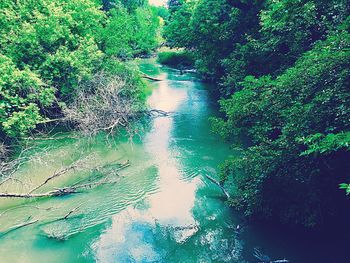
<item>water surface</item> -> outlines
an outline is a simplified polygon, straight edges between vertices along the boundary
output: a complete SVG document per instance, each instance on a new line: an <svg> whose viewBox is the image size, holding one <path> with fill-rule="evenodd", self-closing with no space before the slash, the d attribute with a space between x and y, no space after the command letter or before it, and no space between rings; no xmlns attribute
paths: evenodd
<svg viewBox="0 0 350 263"><path fill-rule="evenodd" d="M31 200L0 200L0 262L19 262L23 263L46 262L249 262L257 262L252 256L254 247L259 247L274 259L288 258L295 262L345 262L331 257L336 250L330 239L323 242L309 241L297 234L284 235L272 226L249 226L231 209L225 204L225 198L218 187L206 179L205 174L217 177L218 167L228 156L238 154L230 150L229 145L210 131L209 117L217 114L217 106L210 97L207 88L196 76L179 72L159 65L152 60L144 60L139 63L141 71L163 80L151 83L153 91L148 100L150 108L169 112L169 116L160 116L147 120L148 125L140 125L139 135L130 140L126 135L111 139L101 134L91 139L72 133L56 134L56 140L39 140L33 143L32 154L45 157L33 161L21 168L15 176L19 180L1 185L1 192L26 192L62 167L82 158L90 158L83 169L69 172L46 186L47 190L98 176L105 176L116 183L101 185L78 194L63 197ZM113 163L130 161L130 166L117 174L113 173ZM8 232L13 226L36 220L35 224ZM61 219L75 207L76 211L66 219ZM240 233L235 232L237 225L243 226L244 231ZM103 166L109 169L95 169Z"/></svg>

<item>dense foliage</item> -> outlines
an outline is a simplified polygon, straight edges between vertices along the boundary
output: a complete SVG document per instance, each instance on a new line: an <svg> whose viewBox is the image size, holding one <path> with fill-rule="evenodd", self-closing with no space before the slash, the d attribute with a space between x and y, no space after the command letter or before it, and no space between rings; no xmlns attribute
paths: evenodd
<svg viewBox="0 0 350 263"><path fill-rule="evenodd" d="M0 132L2 138L23 136L40 123L45 122L48 118L62 114L61 108L75 96L80 82L90 79L99 71L105 71L111 74L123 76L132 74L136 77L123 79L127 82L137 78L137 73L128 67L113 67L116 63L112 60L130 58L134 56L151 52L157 45L157 39L159 20L155 10L151 9L145 1L130 0L113 2L93 0L27 0L19 1L5 0L0 2ZM138 92L129 92L129 96L142 92L142 82L134 80L134 85L127 86Z"/></svg>
<svg viewBox="0 0 350 263"><path fill-rule="evenodd" d="M119 6L109 11L109 22L101 32L99 40L101 43L102 50L109 56L116 56L120 58L127 59L135 56L148 54L152 50L158 46L158 30L159 22L158 17L156 14L156 10L148 6L146 7L136 9L131 12L125 7Z"/></svg>
<svg viewBox="0 0 350 263"><path fill-rule="evenodd" d="M325 222L329 216L334 216L342 210L342 202L346 199L339 190L338 185L347 181L350 173L349 153L350 137L350 9L349 1L272 0L260 1L197 0L178 3L167 24L166 35L168 43L174 47L183 47L193 51L197 59L197 67L206 77L218 81L223 98L220 103L224 116L213 120L213 127L215 131L230 139L247 138L245 147L240 158L232 158L223 165L222 181L231 187L232 195L231 204L244 211L246 215L278 219L282 221L310 226ZM348 185L342 184L342 188L347 189Z"/></svg>
<svg viewBox="0 0 350 263"><path fill-rule="evenodd" d="M182 51L164 51L162 52L158 52L158 62L164 65L165 65L181 69L192 68L194 65L194 59L191 53L190 52Z"/></svg>

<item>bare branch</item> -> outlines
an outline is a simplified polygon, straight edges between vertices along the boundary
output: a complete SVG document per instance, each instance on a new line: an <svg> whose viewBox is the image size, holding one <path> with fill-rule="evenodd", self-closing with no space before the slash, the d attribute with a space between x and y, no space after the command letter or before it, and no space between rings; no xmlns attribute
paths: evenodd
<svg viewBox="0 0 350 263"><path fill-rule="evenodd" d="M79 168L82 164L82 162L84 161L80 160L67 167L60 170L61 171L56 172L51 176L47 178L44 182L33 188L28 194L32 194L32 193L48 183L50 181L67 173L72 170Z"/></svg>
<svg viewBox="0 0 350 263"><path fill-rule="evenodd" d="M130 88L126 82L121 78L117 76L110 76L102 72L100 72L93 77L89 82L81 82L77 94L72 102L63 111L66 118L69 121L76 124L78 129L86 135L93 135L101 131L108 131L111 133L120 127L128 127L130 118L135 118L145 111L144 105L135 98L127 93L130 92Z"/></svg>
<svg viewBox="0 0 350 263"><path fill-rule="evenodd" d="M63 218L64 219L66 219L72 214L80 208L80 206L79 206L77 207L76 207L69 211Z"/></svg>
<svg viewBox="0 0 350 263"><path fill-rule="evenodd" d="M161 79L155 78L150 76L143 73L142 72L142 76L141 74L142 78L143 78L154 81L163 81Z"/></svg>
<svg viewBox="0 0 350 263"><path fill-rule="evenodd" d="M205 177L209 179L209 180L215 184L220 187L220 188L223 192L227 198L228 199L230 198L230 194L227 191L222 185L222 184L215 179L208 175L205 175Z"/></svg>
<svg viewBox="0 0 350 263"><path fill-rule="evenodd" d="M24 227L27 226L37 223L40 220L35 219L35 220L25 222L21 224L17 225L14 226L10 228L5 232L1 233L1 236L5 235L11 232Z"/></svg>
<svg viewBox="0 0 350 263"><path fill-rule="evenodd" d="M105 184L111 184L116 182L114 181L109 181L104 177L98 181L94 182L85 183L77 184L70 186L56 189L45 193L41 193L35 194L33 192L41 187L51 180L66 173L68 171L75 168L79 167L77 163L76 163L71 166L64 169L47 178L44 182L27 193L0 193L0 198L36 198L55 197L68 195L78 193L79 189L95 187ZM115 168L115 172L126 168L130 166L129 160L125 162L120 164L118 168ZM97 167L94 169L99 169L104 167Z"/></svg>

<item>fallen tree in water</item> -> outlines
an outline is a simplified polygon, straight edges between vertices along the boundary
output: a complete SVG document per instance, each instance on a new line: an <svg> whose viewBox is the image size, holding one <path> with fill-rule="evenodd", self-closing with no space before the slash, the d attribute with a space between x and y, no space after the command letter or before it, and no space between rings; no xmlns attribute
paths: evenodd
<svg viewBox="0 0 350 263"><path fill-rule="evenodd" d="M61 168L61 169L49 176L36 186L31 188L28 192L22 193L16 193L4 192L0 193L0 198L32 199L41 198L47 198L65 196L79 193L83 190L94 188L103 185L108 185L117 183L120 179L119 172L120 171L130 166L130 162L127 160L123 162L112 162L102 165L96 166L92 166L89 164L95 161L94 154L85 158L77 161L66 167ZM87 177L85 177L67 186L58 188L45 192L38 192L42 187L47 186L52 181L57 179L65 175L71 171L76 171L78 170L87 170L92 173ZM0 233L0 237L18 229L38 223L44 223L40 217L34 219L32 214L21 223L11 226ZM50 223L61 221L63 222L71 218L79 209L81 205L78 205L55 219L48 222ZM67 236L51 235L47 237L63 240L67 239ZM8 209L0 213L0 217L6 213L12 210L23 207L23 206ZM39 207L30 205L29 207L49 211L53 209L53 207L43 209ZM7 180L2 184L2 188L6 189L6 184L11 180ZM29 188L29 181L25 187Z"/></svg>
<svg viewBox="0 0 350 263"><path fill-rule="evenodd" d="M162 79L157 78L149 76L149 75L143 73L141 74L142 78L143 78L154 81L162 81Z"/></svg>
<svg viewBox="0 0 350 263"><path fill-rule="evenodd" d="M82 132L86 135L94 135L101 131L107 131L111 133L120 127L129 127L129 120L137 116L141 111L145 111L145 106L138 98L130 95L129 87L125 80L124 80L118 76L110 76L101 72L95 75L91 80L80 83L80 86L77 90L76 95L70 103L63 110L66 120L72 123Z"/></svg>
<svg viewBox="0 0 350 263"><path fill-rule="evenodd" d="M78 193L78 190L84 188L90 188L94 186L98 186L104 184L109 184L114 182L95 182L97 183L83 184L84 185L71 186L62 188L58 188L54 190L44 193L34 194L26 193L28 194L14 193L0 193L0 198L36 198L51 197L55 197L68 195L76 193Z"/></svg>
<svg viewBox="0 0 350 263"><path fill-rule="evenodd" d="M286 259L274 260L273 260L268 256L262 253L259 248L254 248L254 252L253 256L260 261L257 263L287 263L290 261Z"/></svg>
<svg viewBox="0 0 350 263"><path fill-rule="evenodd" d="M19 229L36 223L40 221L37 219L31 220L30 221L31 217L29 217L26 222L16 225L13 226L4 232L0 233L0 236L3 236L11 232Z"/></svg>
<svg viewBox="0 0 350 263"><path fill-rule="evenodd" d="M119 76L111 76L101 72L88 81L81 82L74 98L63 109L64 121L74 124L75 128L80 131L85 135L91 136L103 131L112 134L120 128L126 129L133 134L130 123L133 120L139 119L143 116L154 116L155 113L159 116L164 116L168 114L163 111L155 109L148 109L139 97L129 94L133 92L129 84ZM142 74L143 77L156 81L161 80Z"/></svg>
<svg viewBox="0 0 350 263"><path fill-rule="evenodd" d="M205 177L215 184L220 188L227 198L228 199L230 198L230 194L228 192L221 183L212 177L208 175L204 175Z"/></svg>
<svg viewBox="0 0 350 263"><path fill-rule="evenodd" d="M91 158L85 158L85 159L77 161L67 167L63 168L52 175L46 178L43 182L36 186L26 193L12 193L6 192L0 193L0 198L38 198L53 197L64 196L77 193L82 189L85 189L99 186L105 184L110 184L115 183L115 180L110 180L106 177L102 177L93 178L97 181L91 182L84 182L64 187L54 189L50 191L41 193L34 193L52 180L64 175L73 170L80 170L86 167L86 163L91 161ZM130 166L129 160L122 163L117 163L117 167L112 169L114 173L115 173ZM103 165L105 166L94 167L95 170L99 170L103 169L108 165ZM8 179L14 180L14 178L7 178L0 184L3 184L10 180Z"/></svg>

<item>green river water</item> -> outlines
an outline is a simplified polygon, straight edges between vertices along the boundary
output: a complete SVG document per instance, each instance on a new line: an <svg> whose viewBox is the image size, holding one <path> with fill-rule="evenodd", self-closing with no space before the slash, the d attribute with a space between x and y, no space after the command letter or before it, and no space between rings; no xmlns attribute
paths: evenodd
<svg viewBox="0 0 350 263"><path fill-rule="evenodd" d="M209 117L217 114L217 106L210 97L206 87L195 75L185 74L159 65L152 60L142 60L139 64L141 71L164 80L151 83L152 92L147 101L151 108L170 112L169 116L159 116L146 121L139 132L141 136L135 138L131 141L125 136L109 139L102 135L88 139L73 133L58 134L56 140L39 140L33 143L34 148L31 154L45 157L35 159L21 168L15 176L18 180L1 185L1 192L25 192L42 181L53 172L84 156L93 155L86 170L90 170L94 167L129 160L131 165L114 176L117 183L101 185L70 196L30 200L0 200L0 263L83 262L257 262L253 256L253 249L257 247L274 259L288 258L293 262L347 262L332 256L345 249L329 238L302 237L291 230L286 235L273 227L246 224L239 215L225 204L225 197L219 188L202 175L206 174L217 177L218 167L228 156L238 154L230 150L229 144L210 132ZM76 169L47 184L47 190L81 180L94 173ZM37 220L36 223L11 231L15 225ZM74 208L78 208L66 219L57 221ZM234 232L237 225L243 226L242 234Z"/></svg>

